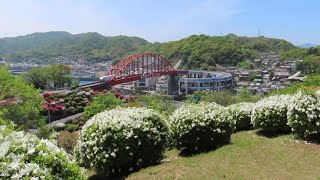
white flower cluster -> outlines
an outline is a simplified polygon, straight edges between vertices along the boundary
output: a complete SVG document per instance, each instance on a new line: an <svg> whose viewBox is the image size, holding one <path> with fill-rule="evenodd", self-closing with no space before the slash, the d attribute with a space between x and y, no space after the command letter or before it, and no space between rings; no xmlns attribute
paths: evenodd
<svg viewBox="0 0 320 180"><path fill-rule="evenodd" d="M317 90L315 93L316 98L320 100L320 90Z"/></svg>
<svg viewBox="0 0 320 180"><path fill-rule="evenodd" d="M91 118L83 127L81 131L76 150L79 156L79 160L87 166L94 168L101 173L105 173L109 175L114 175L126 173L135 170L139 169L152 163L159 162L162 158L167 140L168 129L167 126L158 113L150 109L142 108L119 108L100 113Z"/></svg>
<svg viewBox="0 0 320 180"><path fill-rule="evenodd" d="M187 149L191 151L205 150L219 145L228 142L234 127L234 125L231 121L230 117L226 112L225 108L215 103L201 103L199 104L186 104L181 107L175 111L171 117L169 122L172 135L173 138L176 142L177 147L183 149Z"/></svg>
<svg viewBox="0 0 320 180"><path fill-rule="evenodd" d="M287 111L288 105L292 104L292 96L288 95L273 95L275 96L270 96L261 100L256 103L255 104L252 113L251 120L253 124L255 127L259 127L266 130L279 131L287 131L290 129L287 124Z"/></svg>
<svg viewBox="0 0 320 180"><path fill-rule="evenodd" d="M320 104L316 97L302 93L303 92L297 92L293 97L293 102L288 108L288 114L287 112L289 126L291 127L293 132L297 133L299 136L304 137L309 137L315 135L319 135L320 133Z"/></svg>
<svg viewBox="0 0 320 180"><path fill-rule="evenodd" d="M255 105L254 103L241 102L241 103L234 104L227 107L228 112L231 117L235 122L236 120L236 129L237 131L242 130L247 130L251 128L252 128L251 117L252 111Z"/></svg>
<svg viewBox="0 0 320 180"><path fill-rule="evenodd" d="M76 179L84 179L80 167L73 163L68 154L49 141L47 140L41 140L34 135L20 131L19 132L13 131L10 132L5 126L0 126L0 177L7 179L67 179L71 178Z"/></svg>

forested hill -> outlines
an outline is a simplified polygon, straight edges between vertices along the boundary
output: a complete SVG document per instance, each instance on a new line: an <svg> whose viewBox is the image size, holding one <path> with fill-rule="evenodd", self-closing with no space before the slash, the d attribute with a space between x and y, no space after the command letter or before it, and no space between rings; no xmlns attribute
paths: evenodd
<svg viewBox="0 0 320 180"><path fill-rule="evenodd" d="M189 37L181 40L165 43L155 43L147 45L143 48L143 52L154 52L162 54L169 59L173 61L180 59L182 59L182 64L185 69L214 69L215 64L229 64L236 65L245 60L252 60L259 57L259 52L271 52L271 51L279 53L297 48L291 43L284 40L261 37L256 37L252 38L248 37L242 37L231 34L224 36L217 36L195 35Z"/></svg>
<svg viewBox="0 0 320 180"><path fill-rule="evenodd" d="M73 36L69 33L67 32L55 31L57 32L37 33L31 34L24 36L13 37L5 38L0 38L0 54L9 54L21 51L26 51L31 49L40 47L44 45L50 44L65 39L71 38Z"/></svg>
<svg viewBox="0 0 320 180"><path fill-rule="evenodd" d="M94 62L112 60L116 60L126 55L137 51L149 43L144 39L136 37L119 36L109 37L103 36L97 33L88 33L73 35L66 32L48 32L46 33L36 33L24 36L21 36L13 38L4 38L0 39L0 55L10 61L21 62L35 58L40 60L40 61L62 56L75 60L86 60Z"/></svg>
<svg viewBox="0 0 320 180"><path fill-rule="evenodd" d="M63 56L75 60L84 60L94 62L110 60L117 61L130 54L143 52L154 53L158 53L163 55L172 62L182 59L182 64L184 68L195 69L214 69L216 64L231 64L235 65L245 60L252 60L259 57L259 52L284 52L297 49L294 45L284 40L261 37L249 38L251 37L242 37L231 34L226 36L217 36L195 35L176 41L164 43L150 43L143 39L136 37L119 36L111 37L103 36L97 33L88 33L73 35L66 32L49 32L47 33L39 33L13 38L4 38L0 39L0 56L4 57L8 60L15 61L26 61L35 58L41 61L56 57Z"/></svg>

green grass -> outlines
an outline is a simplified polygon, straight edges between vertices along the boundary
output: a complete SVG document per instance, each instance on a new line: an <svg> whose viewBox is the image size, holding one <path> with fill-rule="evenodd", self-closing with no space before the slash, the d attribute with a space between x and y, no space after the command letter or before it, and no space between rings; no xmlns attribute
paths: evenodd
<svg viewBox="0 0 320 180"><path fill-rule="evenodd" d="M292 135L286 135L273 138L268 138L256 134L256 130L236 133L232 135L232 140L231 144L222 147L214 151L197 155L190 157L181 157L178 150L171 150L166 152L166 159L162 164L144 169L129 176L128 179L320 179L320 145L314 144L307 144L302 141L295 141Z"/></svg>

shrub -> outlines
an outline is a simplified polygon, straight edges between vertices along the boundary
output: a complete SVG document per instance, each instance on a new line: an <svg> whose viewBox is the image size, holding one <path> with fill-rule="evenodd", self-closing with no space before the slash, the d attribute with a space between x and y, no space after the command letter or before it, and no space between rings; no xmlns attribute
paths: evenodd
<svg viewBox="0 0 320 180"><path fill-rule="evenodd" d="M319 137L320 133L320 106L319 102L316 97L302 93L303 92L299 92L292 97L293 101L294 102L289 105L287 114L288 118L288 124L292 129L292 131L302 138L314 138Z"/></svg>
<svg viewBox="0 0 320 180"><path fill-rule="evenodd" d="M314 93L316 97L316 98L320 100L320 90L318 90Z"/></svg>
<svg viewBox="0 0 320 180"><path fill-rule="evenodd" d="M77 103L81 102L82 100L83 102L83 98L81 97L76 97L72 100L75 101Z"/></svg>
<svg viewBox="0 0 320 180"><path fill-rule="evenodd" d="M76 106L77 104L77 102L73 101L71 101L71 106Z"/></svg>
<svg viewBox="0 0 320 180"><path fill-rule="evenodd" d="M58 131L64 130L66 128L66 124L62 123L57 123L54 127L55 130Z"/></svg>
<svg viewBox="0 0 320 180"><path fill-rule="evenodd" d="M70 122L73 124L78 124L79 123L79 119L74 119Z"/></svg>
<svg viewBox="0 0 320 180"><path fill-rule="evenodd" d="M75 108L74 107L70 107L66 110L66 114L70 116L71 115L75 114L76 112Z"/></svg>
<svg viewBox="0 0 320 180"><path fill-rule="evenodd" d="M66 103L63 105L67 108L71 107L70 106L70 103Z"/></svg>
<svg viewBox="0 0 320 180"><path fill-rule="evenodd" d="M79 125L77 124L67 124L66 128L65 129L70 132L77 131L79 129Z"/></svg>
<svg viewBox="0 0 320 180"><path fill-rule="evenodd" d="M264 130L278 132L288 132L290 129L288 125L287 124L287 108L288 104L290 104L292 99L290 95L273 95L275 96L270 96L261 100L256 103L252 112L251 120L254 126L260 128Z"/></svg>
<svg viewBox="0 0 320 180"><path fill-rule="evenodd" d="M121 93L117 92L114 93L114 94L117 98L120 97Z"/></svg>
<svg viewBox="0 0 320 180"><path fill-rule="evenodd" d="M158 113L152 110L144 108L119 108L100 113L91 118L83 127L80 133L80 137L77 146L79 159L88 167L95 168L98 173L102 173L111 176L122 174L126 174L130 172L160 161L163 155L167 138L167 127L164 121L160 117Z"/></svg>
<svg viewBox="0 0 320 180"><path fill-rule="evenodd" d="M86 120L90 119L93 116L105 110L113 109L114 108L122 104L122 102L121 100L116 98L113 94L109 93L105 95L103 94L101 94L94 98L94 99L90 105L85 107L84 109L84 113L82 115L81 119Z"/></svg>
<svg viewBox="0 0 320 180"><path fill-rule="evenodd" d="M52 94L48 93L43 93L43 97L46 98L52 96Z"/></svg>
<svg viewBox="0 0 320 180"><path fill-rule="evenodd" d="M84 107L82 106L78 106L77 109L78 114L79 113L84 112Z"/></svg>
<svg viewBox="0 0 320 180"><path fill-rule="evenodd" d="M214 103L205 104L204 102L199 104L190 104L184 105L180 108L176 110L173 114L170 119L170 128L172 133L172 137L175 141L175 143L178 149L186 150L191 153L194 152L205 151L213 149L230 141L230 136L233 130L234 126L230 119L226 114L226 109L218 104Z"/></svg>
<svg viewBox="0 0 320 180"><path fill-rule="evenodd" d="M255 104L253 103L236 103L238 104L234 104L227 107L228 112L231 117L230 118L236 122L236 129L237 131L244 130L248 130L252 128L253 126L251 122L251 118L252 110Z"/></svg>
<svg viewBox="0 0 320 180"><path fill-rule="evenodd" d="M0 176L5 179L30 179L34 178L39 179L84 179L84 176L82 175L80 167L74 163L73 159L64 151L59 148L48 140L39 139L34 135L23 132L8 131L5 126L0 126L0 145L1 149L0 158Z"/></svg>
<svg viewBox="0 0 320 180"><path fill-rule="evenodd" d="M68 131L60 131L57 137L57 142L58 146L62 148L67 151L67 152L72 153L75 146L76 146L79 135L79 134L74 132L72 133Z"/></svg>

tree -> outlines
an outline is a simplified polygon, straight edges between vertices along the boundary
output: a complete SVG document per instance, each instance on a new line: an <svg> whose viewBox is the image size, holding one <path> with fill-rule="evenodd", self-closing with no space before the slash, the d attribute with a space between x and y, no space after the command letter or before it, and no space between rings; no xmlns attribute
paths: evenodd
<svg viewBox="0 0 320 180"><path fill-rule="evenodd" d="M39 67L28 70L24 75L23 73L23 78L29 83L34 85L36 89L45 89L47 81L47 74L46 76L47 71L45 71L43 67Z"/></svg>
<svg viewBox="0 0 320 180"><path fill-rule="evenodd" d="M43 99L39 94L40 92L33 87L35 86L26 84L22 78L13 76L9 73L5 67L0 67L0 101L7 102L0 106L0 118L8 120L13 122L19 126L25 129L37 127L44 123L44 119L40 115L40 110L42 109Z"/></svg>
<svg viewBox="0 0 320 180"><path fill-rule="evenodd" d="M65 82L66 83L70 86L72 81L71 74L71 69L69 66L61 64L54 64L47 66L34 68L28 71L27 72L27 73L23 75L24 79L29 83L34 85L37 88L45 89L46 87L47 81L53 81L55 85L55 87L59 88L60 87L64 87Z"/></svg>
<svg viewBox="0 0 320 180"><path fill-rule="evenodd" d="M299 70L306 74L319 74L320 72L320 56L316 56L310 55L312 56L307 57L304 61L300 62L297 63L297 70Z"/></svg>
<svg viewBox="0 0 320 180"><path fill-rule="evenodd" d="M64 87L64 83L71 84L72 79L71 76L71 68L69 66L61 64L55 64L47 67L48 71L48 76L49 74L48 80L50 77L55 84L55 87Z"/></svg>

